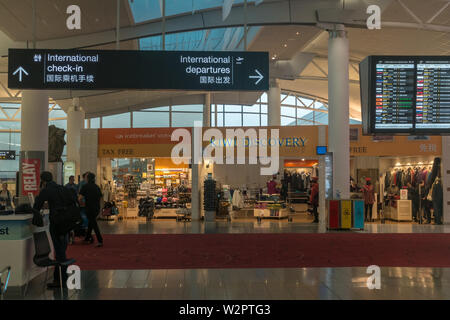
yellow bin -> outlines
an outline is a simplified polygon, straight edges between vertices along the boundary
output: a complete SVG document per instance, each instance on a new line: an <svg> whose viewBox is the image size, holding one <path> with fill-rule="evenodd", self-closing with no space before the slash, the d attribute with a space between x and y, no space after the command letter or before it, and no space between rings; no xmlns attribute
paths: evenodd
<svg viewBox="0 0 450 320"><path fill-rule="evenodd" d="M341 223L340 227L343 229L351 229L352 225L352 201L350 200L341 200L341 217L340 221Z"/></svg>

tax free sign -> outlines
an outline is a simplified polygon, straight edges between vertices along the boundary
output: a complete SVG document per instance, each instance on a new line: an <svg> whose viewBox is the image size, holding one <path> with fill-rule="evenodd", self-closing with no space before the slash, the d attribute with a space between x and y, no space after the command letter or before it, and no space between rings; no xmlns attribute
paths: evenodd
<svg viewBox="0 0 450 320"><path fill-rule="evenodd" d="M269 86L269 60L267 52L220 52L190 51L139 51L105 50L66 50L34 49L10 49L8 59L8 87L12 89L78 89L87 90L128 89L185 90L218 91L267 91Z"/></svg>

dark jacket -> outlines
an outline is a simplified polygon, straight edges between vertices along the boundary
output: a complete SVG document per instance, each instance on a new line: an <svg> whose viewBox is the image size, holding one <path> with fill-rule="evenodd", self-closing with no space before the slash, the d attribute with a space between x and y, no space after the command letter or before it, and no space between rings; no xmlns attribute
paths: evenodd
<svg viewBox="0 0 450 320"><path fill-rule="evenodd" d="M46 201L48 202L50 215L49 216L51 222L54 215L57 209L64 207L63 199L61 196L61 190L62 186L59 185L52 181L46 184L46 187L41 190L39 194L36 198L33 208L37 210L41 210L44 203Z"/></svg>

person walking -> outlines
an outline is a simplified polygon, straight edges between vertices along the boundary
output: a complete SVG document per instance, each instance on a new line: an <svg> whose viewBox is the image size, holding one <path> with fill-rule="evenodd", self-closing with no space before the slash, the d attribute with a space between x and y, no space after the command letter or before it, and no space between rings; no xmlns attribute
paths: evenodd
<svg viewBox="0 0 450 320"><path fill-rule="evenodd" d="M72 174L69 178L69 182L65 185L65 188L69 189L74 195L75 199L77 199L78 193L78 186L79 185L75 184L75 178Z"/></svg>
<svg viewBox="0 0 450 320"><path fill-rule="evenodd" d="M375 201L374 189L370 178L366 178L366 184L362 189L365 207L365 221L368 222L372 222L372 213L373 205Z"/></svg>
<svg viewBox="0 0 450 320"><path fill-rule="evenodd" d="M319 190L318 179L317 177L312 177L311 182L311 187L310 202L313 208L313 214L314 218L313 223L317 223L319 222L318 217L319 194Z"/></svg>
<svg viewBox="0 0 450 320"><path fill-rule="evenodd" d="M85 239L86 243L87 242L93 243L92 230L95 232L97 240L97 247L103 247L103 239L99 227L97 223L97 217L100 211L100 202L102 195L100 188L96 185L95 180L95 174L89 172L87 175L87 183L83 185L79 193L79 198L80 202L84 196L85 202L86 215L88 220L88 227Z"/></svg>
<svg viewBox="0 0 450 320"><path fill-rule="evenodd" d="M61 233L56 226L55 222L55 217L60 209L65 207L66 204L62 201L65 199L61 196L63 187L55 183L51 172L45 171L40 174L41 186L40 194L36 198L33 208L39 212L43 207L45 202L48 202L49 212L49 228L51 239L53 243L55 254L55 260L61 263L67 261L66 252L68 244L68 233ZM58 268L55 268L54 273L54 278L53 282L47 284L47 288L51 289L60 287L60 277ZM64 288L66 286L67 276L67 266L61 266L61 274Z"/></svg>

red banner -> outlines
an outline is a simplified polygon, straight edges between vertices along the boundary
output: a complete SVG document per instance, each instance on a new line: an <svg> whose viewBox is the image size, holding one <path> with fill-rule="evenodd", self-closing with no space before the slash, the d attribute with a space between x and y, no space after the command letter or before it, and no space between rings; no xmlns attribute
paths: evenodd
<svg viewBox="0 0 450 320"><path fill-rule="evenodd" d="M31 192L35 196L39 194L40 178L40 173L41 163L40 159L22 159L21 163L22 175L22 195L27 195Z"/></svg>

